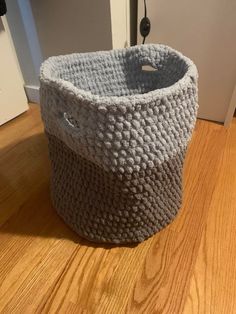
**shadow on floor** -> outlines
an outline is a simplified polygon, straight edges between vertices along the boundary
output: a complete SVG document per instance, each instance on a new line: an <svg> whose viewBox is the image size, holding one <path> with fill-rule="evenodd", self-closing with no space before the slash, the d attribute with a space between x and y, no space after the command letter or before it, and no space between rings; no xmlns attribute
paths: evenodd
<svg viewBox="0 0 236 314"><path fill-rule="evenodd" d="M15 234L25 236L43 237L63 239L68 239L80 245L110 249L119 245L105 244L96 244L81 238L66 225L53 209L50 198L50 165L48 156L47 141L44 133L39 133L3 148L0 152L0 226L0 237L6 234ZM120 245L131 248L137 246L135 245Z"/></svg>

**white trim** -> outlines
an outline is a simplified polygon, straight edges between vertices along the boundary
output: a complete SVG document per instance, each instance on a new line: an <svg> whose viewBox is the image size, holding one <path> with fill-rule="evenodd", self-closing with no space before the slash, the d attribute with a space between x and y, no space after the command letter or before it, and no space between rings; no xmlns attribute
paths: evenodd
<svg viewBox="0 0 236 314"><path fill-rule="evenodd" d="M130 0L126 0L126 35L127 47L129 47L131 43L131 34L130 19Z"/></svg>
<svg viewBox="0 0 236 314"><path fill-rule="evenodd" d="M40 65L43 59L42 56L41 49L38 37L35 23L34 18L31 7L30 0L17 0L15 1L8 1L7 5L8 11L6 17L11 34L12 40L14 45L24 81L26 85L39 85L39 79L38 81L39 71Z"/></svg>
<svg viewBox="0 0 236 314"><path fill-rule="evenodd" d="M224 125L225 127L229 127L230 124L232 120L234 113L234 112L236 108L236 85L235 85L233 93L231 99L228 109L228 110L225 117Z"/></svg>
<svg viewBox="0 0 236 314"><path fill-rule="evenodd" d="M22 83L23 84L24 82L20 66L19 65L18 59L17 56L14 45L11 32L10 31L7 19L6 20L6 16L2 16L1 19L6 32L8 36L9 40L12 50L13 53L15 58L15 62L17 66Z"/></svg>
<svg viewBox="0 0 236 314"><path fill-rule="evenodd" d="M25 91L29 102L38 103L38 104L40 103L39 90L39 86L37 86L25 85Z"/></svg>
<svg viewBox="0 0 236 314"><path fill-rule="evenodd" d="M28 106L27 99L25 92L23 88L24 83L17 57L12 40L12 37L9 28L8 22L5 15L0 18L0 30L1 34L0 38L1 48L1 57L0 66L1 70L0 85L0 125L11 120L17 116L28 110Z"/></svg>
<svg viewBox="0 0 236 314"><path fill-rule="evenodd" d="M31 6L29 0L17 0L21 15L22 20L24 27L24 28L31 54L31 56L34 66L36 75L40 73L39 72L40 66L43 60L41 49L36 29L35 22L32 12Z"/></svg>
<svg viewBox="0 0 236 314"><path fill-rule="evenodd" d="M129 0L110 0L110 11L111 19L112 41L112 47L113 49L129 47L130 45L130 5Z"/></svg>

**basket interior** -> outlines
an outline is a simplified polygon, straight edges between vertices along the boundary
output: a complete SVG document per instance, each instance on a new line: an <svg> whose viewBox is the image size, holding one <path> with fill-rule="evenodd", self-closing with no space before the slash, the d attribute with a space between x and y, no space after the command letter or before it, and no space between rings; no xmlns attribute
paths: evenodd
<svg viewBox="0 0 236 314"><path fill-rule="evenodd" d="M142 48L119 50L115 50L111 52L105 52L85 54L75 54L67 57L56 70L56 77L70 82L78 88L90 92L95 95L104 96L126 96L138 94L143 94L154 90L168 87L174 84L178 81L186 74L188 67L185 60L173 51L166 49L141 46ZM157 70L153 71L143 70L143 65L150 65Z"/></svg>

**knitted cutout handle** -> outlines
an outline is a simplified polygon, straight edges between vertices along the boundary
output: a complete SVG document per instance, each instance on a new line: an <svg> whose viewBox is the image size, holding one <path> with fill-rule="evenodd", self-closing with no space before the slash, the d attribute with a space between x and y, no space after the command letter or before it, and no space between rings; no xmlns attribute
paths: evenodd
<svg viewBox="0 0 236 314"><path fill-rule="evenodd" d="M66 112L64 112L60 118L60 124L64 129L67 132L71 133L73 135L79 135L80 128L79 126L79 122L73 118L74 117Z"/></svg>
<svg viewBox="0 0 236 314"><path fill-rule="evenodd" d="M146 70L151 72L152 71L157 71L159 66L159 65L155 58L154 59L151 55L147 54L146 55L140 56L140 62L141 70Z"/></svg>
<svg viewBox="0 0 236 314"><path fill-rule="evenodd" d="M157 67L155 67L152 65L148 64L144 64L143 66L142 64L142 71L149 72L157 72L158 71Z"/></svg>

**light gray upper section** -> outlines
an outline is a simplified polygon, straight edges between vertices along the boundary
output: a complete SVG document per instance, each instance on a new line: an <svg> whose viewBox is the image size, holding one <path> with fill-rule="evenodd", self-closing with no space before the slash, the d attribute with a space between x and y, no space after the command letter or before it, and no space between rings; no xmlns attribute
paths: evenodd
<svg viewBox="0 0 236 314"><path fill-rule="evenodd" d="M41 67L41 108L46 131L62 140L75 152L99 165L105 169L121 173L126 171L130 173L160 164L177 154L185 148L190 138L196 120L197 102L197 69L191 60L167 46L150 44L110 51L74 54L49 58ZM142 65L152 65L157 71L142 71Z"/></svg>

